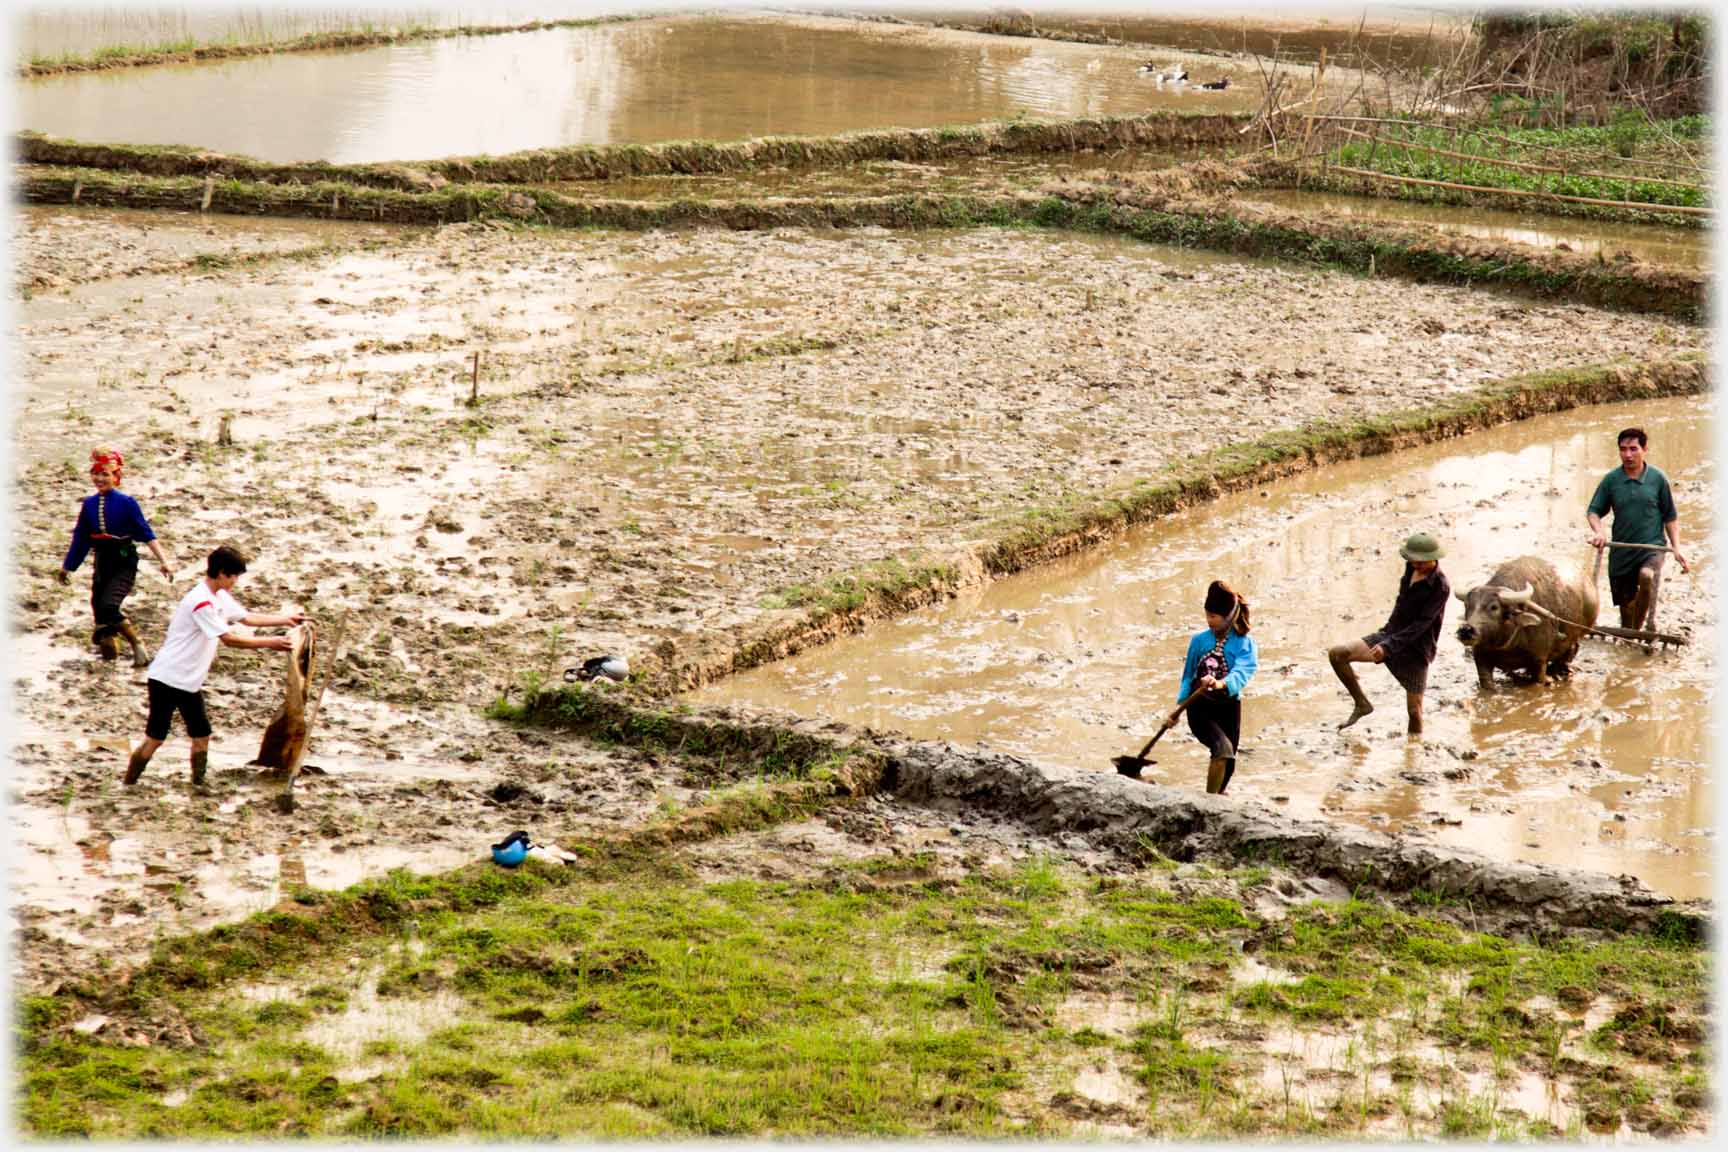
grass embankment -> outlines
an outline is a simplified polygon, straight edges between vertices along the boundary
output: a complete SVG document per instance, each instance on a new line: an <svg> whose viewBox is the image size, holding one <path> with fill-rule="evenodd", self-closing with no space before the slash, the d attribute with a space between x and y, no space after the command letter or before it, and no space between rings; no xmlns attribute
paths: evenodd
<svg viewBox="0 0 1728 1152"><path fill-rule="evenodd" d="M18 67L17 74L24 79L62 74L288 53L334 51L458 37L481 36L591 26L642 19L634 14L588 18L535 21L511 25L466 25L446 28L427 25L381 27L366 21L353 28L324 30L287 38L265 38L251 41L232 38L210 41L186 38L147 44L107 46L88 53L67 53L56 56L39 55Z"/></svg>
<svg viewBox="0 0 1728 1152"><path fill-rule="evenodd" d="M1410 127L1379 131L1379 141L1351 139L1332 153L1333 164L1426 180L1602 200L1699 208L1709 206L1708 174L1694 170L1698 153L1708 148L1709 118L1701 116L1655 122L1627 115L1610 124L1559 129ZM1650 212L1552 200L1516 198L1437 187L1376 182L1346 175L1321 173L1324 181L1398 198L1519 209L1534 207L1544 212L1688 227L1706 227L1708 216ZM1505 167L1492 161L1508 161L1528 168Z"/></svg>
<svg viewBox="0 0 1728 1152"><path fill-rule="evenodd" d="M1084 877L1048 859L951 876L923 856L878 857L832 866L811 882L702 881L670 854L622 868L593 865L496 875L495 897L462 905L415 906L411 882L393 931L338 939L313 965L261 956L256 967L201 986L162 986L156 1004L184 1020L188 1041L142 1047L72 1030L54 1003L27 1002L22 1023L20 1124L33 1137L407 1136L598 1137L729 1135L1066 1135L1092 1120L1173 1137L1340 1136L1388 1130L1417 1136L1571 1136L1627 1121L1663 1133L1704 1123L1705 951L1646 937L1599 943L1518 943L1354 902L1301 905L1277 922L1249 910L1265 871L1178 880L1162 865L1124 879ZM1564 1130L1509 1110L1501 1088L1530 1072L1562 1079L1578 1113ZM1265 1041L1295 1031L1351 1038L1296 1092ZM1088 1100L1077 1079L1093 1068L1121 1077L1119 1103ZM1276 983L1235 978L1246 950Z"/></svg>
<svg viewBox="0 0 1728 1152"><path fill-rule="evenodd" d="M995 155L1086 152L1136 147L1167 149L1236 144L1247 116L1155 112L1140 116L998 121L920 129L887 129L822 136L776 136L733 141L676 141L647 144L585 145L523 151L499 156L470 156L384 164L274 163L182 146L85 143L26 131L18 134L19 156L27 163L162 176L207 176L265 184L330 182L362 187L424 192L442 184L552 184L669 175L723 174L772 169L840 168L869 161L932 162Z"/></svg>
<svg viewBox="0 0 1728 1152"><path fill-rule="evenodd" d="M986 541L953 556L887 560L816 583L791 586L765 600L763 607L802 609L794 619L745 626L730 642L671 656L645 668L658 692L684 691L862 629L874 621L947 599L969 584L1011 574L1092 547L1134 526L1207 500L1336 461L1384 454L1539 414L1591 404L1695 394L1709 387L1706 362L1698 355L1654 362L1547 371L1514 377L1435 404L1368 418L1314 423L1173 463L1165 475L1145 478L1115 492L1079 493L1059 503L1031 508L980 528Z"/></svg>

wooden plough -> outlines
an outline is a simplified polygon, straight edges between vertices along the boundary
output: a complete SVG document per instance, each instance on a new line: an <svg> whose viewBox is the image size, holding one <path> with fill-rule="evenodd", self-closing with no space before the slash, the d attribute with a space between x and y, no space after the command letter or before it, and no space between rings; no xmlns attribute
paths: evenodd
<svg viewBox="0 0 1728 1152"><path fill-rule="evenodd" d="M1619 640L1626 640L1639 643L1684 646L1690 642L1687 637L1650 630L1588 625L1566 620L1531 600L1525 607L1552 621L1567 627L1577 628L1588 634ZM1628 544L1609 542L1607 546L1648 551L1673 552L1672 548L1654 545ZM1599 587L1601 561L1606 549L1598 549L1591 573L1592 584Z"/></svg>

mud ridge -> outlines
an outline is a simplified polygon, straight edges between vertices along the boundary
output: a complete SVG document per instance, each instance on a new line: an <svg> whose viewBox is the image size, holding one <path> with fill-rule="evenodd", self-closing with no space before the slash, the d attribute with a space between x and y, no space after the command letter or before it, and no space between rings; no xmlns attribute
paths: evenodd
<svg viewBox="0 0 1728 1152"><path fill-rule="evenodd" d="M1251 118L1244 114L1190 114L1157 112L1139 116L1004 121L924 129L873 130L822 137L764 137L731 142L685 141L654 144L589 145L524 151L497 157L480 156L379 164L275 163L188 147L83 143L26 131L17 134L18 156L26 163L120 171L156 176L215 176L264 183L339 182L358 186L423 192L450 183L513 184L577 182L650 176L732 173L762 169L841 167L867 161L924 162L991 155L1078 152L1135 147L1167 148L1233 143Z"/></svg>
<svg viewBox="0 0 1728 1152"><path fill-rule="evenodd" d="M1128 855L1154 850L1174 860L1216 859L1268 863L1307 875L1339 880L1358 893L1369 891L1403 905L1418 888L1429 897L1423 914L1443 916L1472 929L1505 934L1543 934L1567 930L1657 933L1692 941L1705 940L1714 916L1707 903L1679 903L1649 890L1634 878L1498 860L1471 850L1418 843L1378 833L1284 815L1259 803L1127 780L1110 772L1041 766L1007 755L902 739L891 744L899 800L936 805L962 805L1007 814L1042 833L1071 832Z"/></svg>
<svg viewBox="0 0 1728 1152"><path fill-rule="evenodd" d="M206 44L134 51L111 51L100 55L34 60L17 67L16 76L26 79L66 74L293 53L315 52L374 47L460 37L473 37L593 26L646 19L637 15L612 16L535 21L512 25L468 25L451 28L418 27L400 30L370 29L311 33L288 40L237 44Z"/></svg>
<svg viewBox="0 0 1728 1152"><path fill-rule="evenodd" d="M1238 189L1311 187L1282 166L1262 163L1233 166L1204 161L1161 173L1116 178L1097 184L1063 182L1046 190L1073 208L1069 214L1042 207L1042 223L1125 233L1149 241L1215 249L1246 255L1315 262L1370 274L1391 274L1421 282L1494 285L1541 298L1563 298L1603 307L1668 315L1690 323L1705 322L1708 283L1703 271L1654 266L1635 261L1608 261L1581 254L1490 243L1419 225L1333 220L1236 202Z"/></svg>
<svg viewBox="0 0 1728 1152"><path fill-rule="evenodd" d="M342 183L278 184L183 176L144 177L89 168L24 167L20 189L27 202L433 225L487 219L512 220L555 227L641 230L692 227L758 230L785 227L925 229L1023 225L1124 234L1149 242L1305 262L1426 282L1491 285L1540 298L1566 298L1629 311L1651 312L1698 324L1705 318L1707 280L1701 271L1602 261L1579 254L1506 247L1450 236L1438 229L1334 222L1160 190L1215 165L1205 162L1122 186L1063 183L1041 195L1029 192L971 196L916 195L845 198L773 198L727 201L682 200L651 202L574 198L549 189L486 185L446 185L434 191L411 192Z"/></svg>
<svg viewBox="0 0 1728 1152"><path fill-rule="evenodd" d="M823 759L855 762L865 769L836 783L834 795L859 796L882 789L902 801L943 809L969 807L1018 821L1040 834L1075 833L1099 847L1133 857L1155 853L1180 861L1262 862L1314 876L1330 878L1412 909L1417 889L1424 894L1423 914L1444 916L1477 930L1534 935L1558 931L1658 932L1697 942L1704 939L1714 916L1708 903L1681 903L1651 891L1634 878L1498 860L1486 855L1283 814L1262 804L1126 780L1113 773L1033 764L1016 756L854 729L846 725L727 708L670 712L645 698L606 697L584 688L535 693L519 713L527 722L579 727L600 723L612 738L658 748L671 736L691 745L757 747L777 738L807 765Z"/></svg>
<svg viewBox="0 0 1728 1152"><path fill-rule="evenodd" d="M1200 456L1168 478L1141 481L1131 488L1070 507L1033 511L994 540L969 545L941 563L927 565L888 582L868 573L843 574L829 581L830 596L792 618L730 634L699 638L682 650L657 652L657 666L646 670L656 688L668 692L688 691L738 671L783 658L865 628L874 622L945 600L970 587L1097 546L1136 525L1209 500L1336 461L1384 454L1543 413L1614 401L1695 394L1710 387L1706 364L1701 358L1681 358L1638 365L1610 365L1516 377L1430 407L1342 424L1317 424Z"/></svg>

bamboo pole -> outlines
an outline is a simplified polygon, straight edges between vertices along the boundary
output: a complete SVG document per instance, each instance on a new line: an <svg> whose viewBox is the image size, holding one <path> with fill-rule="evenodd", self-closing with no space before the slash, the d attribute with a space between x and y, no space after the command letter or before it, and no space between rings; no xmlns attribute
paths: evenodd
<svg viewBox="0 0 1728 1152"><path fill-rule="evenodd" d="M1713 208L1655 204L1639 202L1614 201L1563 195L1550 192L1481 186L1401 176L1333 164L1331 171L1372 179L1471 192L1541 199L1608 207L1657 212L1672 212L1690 215L1709 216L1713 214Z"/></svg>

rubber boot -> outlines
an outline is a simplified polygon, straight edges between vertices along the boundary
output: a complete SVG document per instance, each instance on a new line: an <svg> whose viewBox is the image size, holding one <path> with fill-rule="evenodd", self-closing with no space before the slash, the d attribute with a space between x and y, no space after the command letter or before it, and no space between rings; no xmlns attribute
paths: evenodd
<svg viewBox="0 0 1728 1152"><path fill-rule="evenodd" d="M101 659L105 661L112 661L118 658L120 647L120 638L112 631L105 631L99 635L93 638Z"/></svg>
<svg viewBox="0 0 1728 1152"><path fill-rule="evenodd" d="M1215 757L1209 761L1206 790L1210 794L1221 794L1227 778L1226 774L1228 762L1227 758Z"/></svg>
<svg viewBox="0 0 1728 1152"><path fill-rule="evenodd" d="M143 645L131 621L127 620L122 620L117 629L119 634L131 647L133 666L139 668L146 667L150 661L150 655Z"/></svg>
<svg viewBox="0 0 1728 1152"><path fill-rule="evenodd" d="M123 779L124 786L134 786L143 774L149 762L149 756L144 754L140 751L134 751L130 756L127 769Z"/></svg>
<svg viewBox="0 0 1728 1152"><path fill-rule="evenodd" d="M196 751L191 754L191 782L194 787L203 787L206 782L208 751Z"/></svg>
<svg viewBox="0 0 1728 1152"><path fill-rule="evenodd" d="M1227 789L1229 783L1234 773L1236 765L1236 757L1230 757L1225 759L1225 769L1222 782L1218 790L1219 794L1223 794Z"/></svg>

